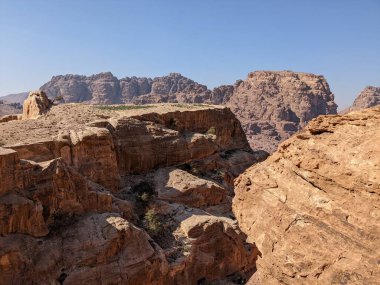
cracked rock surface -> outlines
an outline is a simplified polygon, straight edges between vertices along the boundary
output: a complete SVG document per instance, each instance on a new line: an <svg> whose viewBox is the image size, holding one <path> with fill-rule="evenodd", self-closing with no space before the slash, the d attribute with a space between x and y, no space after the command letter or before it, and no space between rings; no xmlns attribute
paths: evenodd
<svg viewBox="0 0 380 285"><path fill-rule="evenodd" d="M241 228L249 237L249 241L255 242L260 252L260 257L257 262L257 273L250 279L250 284L379 284L380 276L379 266L380 254L379 248L380 240L380 107L350 113L345 115L321 116L311 121L304 131L283 142L275 153L265 161L249 168L236 180L233 210Z"/></svg>

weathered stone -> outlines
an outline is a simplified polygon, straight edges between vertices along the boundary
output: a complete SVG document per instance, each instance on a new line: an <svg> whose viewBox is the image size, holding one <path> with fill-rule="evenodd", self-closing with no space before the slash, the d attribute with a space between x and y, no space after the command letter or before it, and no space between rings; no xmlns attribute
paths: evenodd
<svg viewBox="0 0 380 285"><path fill-rule="evenodd" d="M258 270L255 278L266 284L376 284L380 278L378 267L380 235L379 219L380 211L380 144L380 108L374 108L339 116L321 116L311 121L304 131L283 142L275 153L265 161L250 168L236 180L236 195L233 201L233 209L242 229L258 247L262 257L258 259Z"/></svg>
<svg viewBox="0 0 380 285"><path fill-rule="evenodd" d="M52 102L47 97L45 92L41 91L32 91L31 93L30 91L28 98L24 101L23 110L23 119L34 119L41 115L45 114L50 108L52 106Z"/></svg>

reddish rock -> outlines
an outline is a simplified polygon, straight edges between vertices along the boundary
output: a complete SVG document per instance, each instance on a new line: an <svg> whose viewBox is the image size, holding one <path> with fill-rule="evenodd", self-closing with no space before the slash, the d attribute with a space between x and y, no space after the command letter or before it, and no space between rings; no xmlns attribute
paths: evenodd
<svg viewBox="0 0 380 285"><path fill-rule="evenodd" d="M339 116L321 116L311 121L304 131L283 142L275 153L265 161L250 168L237 179L233 204L233 209L241 228L249 237L249 241L255 242L261 255L257 262L257 272L252 279L252 284L377 284L380 277L378 268L380 235L379 219L380 211L380 146L378 142L380 138L380 108L372 108ZM253 279L259 279L258 283L254 283Z"/></svg>

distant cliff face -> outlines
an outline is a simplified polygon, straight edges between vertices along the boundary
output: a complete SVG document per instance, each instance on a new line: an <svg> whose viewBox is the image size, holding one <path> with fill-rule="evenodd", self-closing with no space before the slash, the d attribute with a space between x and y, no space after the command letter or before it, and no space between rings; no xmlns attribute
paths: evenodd
<svg viewBox="0 0 380 285"><path fill-rule="evenodd" d="M324 77L312 74L284 71L257 71L249 74L246 80L239 80L233 85L224 85L210 90L205 86L200 84L177 73L172 73L166 76L153 78L135 77L127 77L119 80L110 73L102 73L88 77L75 75L56 76L40 88L50 97L62 96L65 102L84 102L95 104L131 103L136 104L169 103L200 103L221 104L229 106L241 122L249 140L251 147L272 152L277 148L278 143L300 129L309 121L318 115L329 114L336 114L336 106L334 98Z"/></svg>
<svg viewBox="0 0 380 285"><path fill-rule="evenodd" d="M277 148L278 143L282 141L305 126L306 123L319 115L326 114L336 114L337 106L334 102L334 98L324 77L312 74L286 71L279 72L257 71L249 74L247 79L236 83L234 89L233 93L227 102L227 104L235 114L241 122L251 145L255 149L262 149L272 152Z"/></svg>
<svg viewBox="0 0 380 285"><path fill-rule="evenodd" d="M357 97L354 102L350 109L350 111L372 107L380 104L380 87L368 86L357 96Z"/></svg>
<svg viewBox="0 0 380 285"><path fill-rule="evenodd" d="M154 79L142 77L127 77L119 80L110 73L102 73L88 77L75 75L56 76L50 81L42 86L40 89L46 92L49 97L62 96L66 103L70 102L74 103L81 102L87 102L93 104L103 104L130 103L141 104L175 102L184 103L205 102L211 93L206 86L197 83L177 73L172 73L167 76L154 78Z"/></svg>

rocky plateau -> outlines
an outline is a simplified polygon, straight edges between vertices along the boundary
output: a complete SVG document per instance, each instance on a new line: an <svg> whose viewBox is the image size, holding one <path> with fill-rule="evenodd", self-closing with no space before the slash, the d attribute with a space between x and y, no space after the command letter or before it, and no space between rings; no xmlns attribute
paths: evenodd
<svg viewBox="0 0 380 285"><path fill-rule="evenodd" d="M228 108L221 106L185 104L128 105L98 106L79 104L67 104L53 105L43 92L31 92L24 104L23 118L0 123L0 276L1 284L240 284L255 272L255 261L258 253L255 244L247 242L247 236L241 231L231 210L233 193L233 180L249 166L266 158L265 153L251 150L238 120Z"/></svg>

